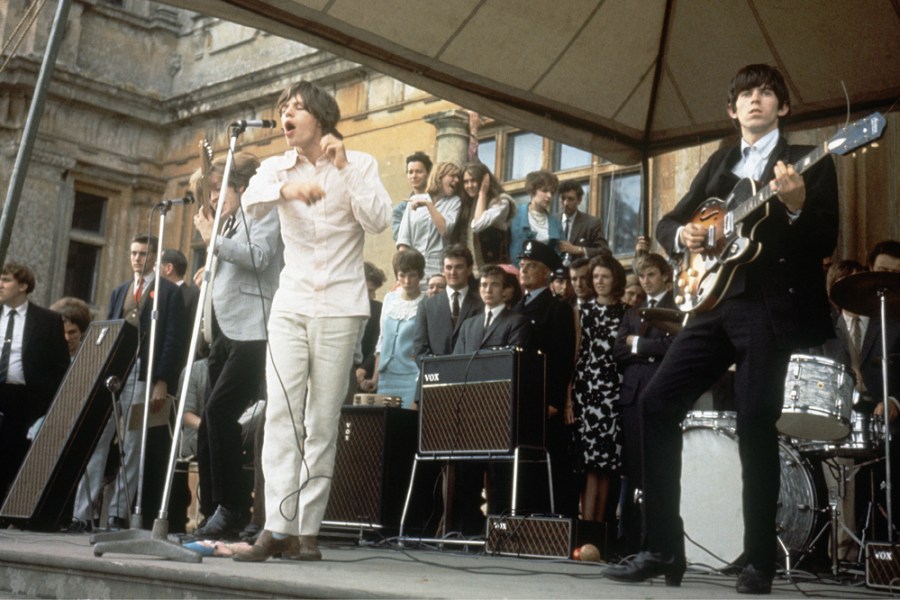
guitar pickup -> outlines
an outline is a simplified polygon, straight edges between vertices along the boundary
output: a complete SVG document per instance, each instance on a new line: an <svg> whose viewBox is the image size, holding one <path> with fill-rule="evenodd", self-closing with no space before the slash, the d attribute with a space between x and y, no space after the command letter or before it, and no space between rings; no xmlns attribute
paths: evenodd
<svg viewBox="0 0 900 600"><path fill-rule="evenodd" d="M716 241L716 226L711 226L707 228L706 235L706 240L705 244L706 248L711 249L715 247Z"/></svg>
<svg viewBox="0 0 900 600"><path fill-rule="evenodd" d="M734 230L734 211L729 211L725 213L723 221L723 234L725 237L729 237L733 234Z"/></svg>

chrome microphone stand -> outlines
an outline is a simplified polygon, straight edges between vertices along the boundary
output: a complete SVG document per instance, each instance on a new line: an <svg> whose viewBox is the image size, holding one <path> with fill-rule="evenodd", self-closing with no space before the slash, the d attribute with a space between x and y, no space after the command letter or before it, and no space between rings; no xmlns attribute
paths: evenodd
<svg viewBox="0 0 900 600"><path fill-rule="evenodd" d="M182 425L193 362L199 339L203 309L199 309L195 316L179 399L165 482L158 515L149 534L142 536L140 540L107 542L94 546L95 557L109 552L155 556L185 562L202 562L202 556L178 543L169 540L168 507L176 460L181 439ZM211 237L207 251L205 266L199 294L198 307L203 307L209 290L221 217L224 201L220 200L216 208ZM229 184L237 139L247 126L242 122L232 124L231 138L225 164L221 189L226 190Z"/></svg>
<svg viewBox="0 0 900 600"><path fill-rule="evenodd" d="M149 416L151 403L159 311L160 274L158 270L153 282L151 324L146 371L147 375L145 388L138 477L138 484L134 510L130 520L130 529L121 531L93 535L90 542L94 545L94 556L102 556L105 552L134 553L141 554L145 552L135 552L151 534L143 528L142 503ZM164 202L155 208L159 208L159 230L156 257L157 270L161 263L165 226L165 218L171 204ZM184 555L181 551L168 552L164 557L192 561L191 557ZM196 553L178 547L179 549L198 557Z"/></svg>

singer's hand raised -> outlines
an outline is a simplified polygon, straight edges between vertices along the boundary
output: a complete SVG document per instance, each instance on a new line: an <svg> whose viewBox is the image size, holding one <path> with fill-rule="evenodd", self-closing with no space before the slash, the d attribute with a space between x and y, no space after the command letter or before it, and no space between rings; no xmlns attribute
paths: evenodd
<svg viewBox="0 0 900 600"><path fill-rule="evenodd" d="M322 199L325 193L323 189L316 182L302 181L289 181L283 185L280 192L282 199L289 201L294 200L298 200L310 205Z"/></svg>
<svg viewBox="0 0 900 600"><path fill-rule="evenodd" d="M327 134L322 137L320 141L320 147L327 158L339 169L343 169L348 163L345 147L342 140L332 134Z"/></svg>

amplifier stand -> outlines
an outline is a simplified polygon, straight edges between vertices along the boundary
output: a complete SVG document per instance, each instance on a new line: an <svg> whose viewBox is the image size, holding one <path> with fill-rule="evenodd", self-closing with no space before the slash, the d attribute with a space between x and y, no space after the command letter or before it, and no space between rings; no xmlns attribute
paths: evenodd
<svg viewBox="0 0 900 600"><path fill-rule="evenodd" d="M469 454L461 455L456 453L423 455L417 452L414 459L409 485L399 526L398 539L401 544L406 541L445 543L453 543L467 545L483 545L484 542L474 542L470 540L455 540L412 538L404 536L406 518L415 483L416 472L419 461L431 462L436 461L442 461L448 463L461 461L494 462L513 462L513 474L511 496L511 515L516 516L517 511L519 466L521 462L543 462L547 465L548 487L551 513L555 512L551 462L549 453L545 448L530 446L516 446L512 455L482 454ZM538 458L526 460L519 456L522 450L534 453ZM447 520L447 504L445 501L443 523L445 528Z"/></svg>

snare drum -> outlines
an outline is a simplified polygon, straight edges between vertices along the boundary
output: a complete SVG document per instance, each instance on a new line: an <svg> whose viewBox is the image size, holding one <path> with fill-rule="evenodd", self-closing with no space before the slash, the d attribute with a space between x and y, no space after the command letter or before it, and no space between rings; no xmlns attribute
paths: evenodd
<svg viewBox="0 0 900 600"><path fill-rule="evenodd" d="M785 381L784 400L781 418L777 422L778 431L789 437L821 441L835 441L847 437L851 432L851 414L854 382L844 366L832 360L822 357L798 354L791 357Z"/></svg>
<svg viewBox="0 0 900 600"><path fill-rule="evenodd" d="M687 539L686 556L688 561L717 566L735 561L743 551L743 520L741 467L737 442L735 413L696 411L688 414L682 425L683 431L681 514ZM776 522L779 538L793 554L805 550L815 529L817 516L814 509L817 505L816 489L811 468L802 456L785 441L779 441L781 482Z"/></svg>

